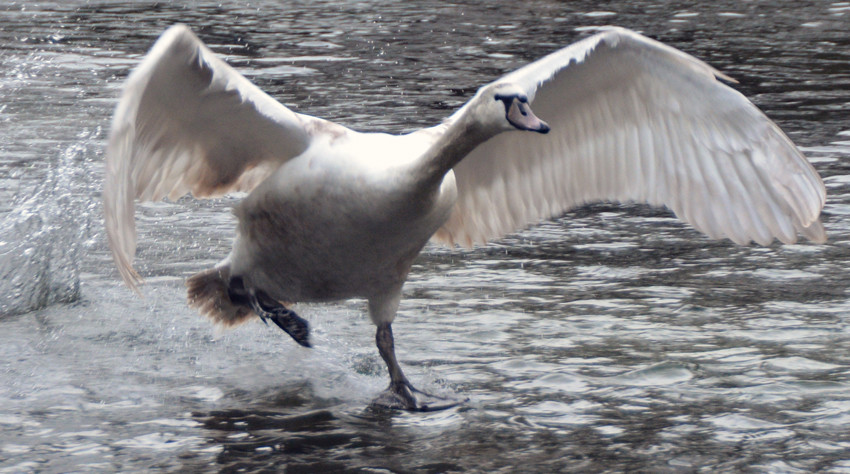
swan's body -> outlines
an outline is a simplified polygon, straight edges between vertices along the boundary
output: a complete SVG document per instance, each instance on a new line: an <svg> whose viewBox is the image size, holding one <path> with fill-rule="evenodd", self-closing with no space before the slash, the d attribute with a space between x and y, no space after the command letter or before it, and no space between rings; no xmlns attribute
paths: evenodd
<svg viewBox="0 0 850 474"><path fill-rule="evenodd" d="M453 180L443 185L419 189L413 180L411 170L417 162L398 160L399 150L412 151L414 157L426 151L428 141L421 137L366 134L345 130L330 143L323 140L307 149L302 155L284 164L236 207L235 212L239 219L238 236L229 262L231 274L242 276L247 287L259 288L278 301L319 302L355 297L379 298L383 295L400 291L414 259L425 244L448 218L456 195ZM392 320L392 314L372 315L379 321Z"/></svg>
<svg viewBox="0 0 850 474"><path fill-rule="evenodd" d="M115 115L108 148L104 197L107 234L121 276L134 289L141 280L131 267L135 250L134 199L153 200L192 193L199 198L234 191L251 191L234 211L240 222L232 253L219 265L188 279L190 303L218 323L234 326L255 314L270 318L306 346L306 325L279 302L318 302L365 296L373 322L378 326L377 343L392 376L391 392L409 409L420 405L394 357L391 326L411 263L429 239L469 244L495 238L585 202L605 199L642 201L670 207L676 214L713 238L727 237L739 243L795 242L798 232L817 242L826 240L819 218L826 194L819 176L781 130L740 94L717 80L723 74L686 54L624 29L612 28L548 56L481 88L464 107L438 126L402 136L360 133L323 120L295 113L273 100L212 54L185 26L169 28L128 81Z"/></svg>

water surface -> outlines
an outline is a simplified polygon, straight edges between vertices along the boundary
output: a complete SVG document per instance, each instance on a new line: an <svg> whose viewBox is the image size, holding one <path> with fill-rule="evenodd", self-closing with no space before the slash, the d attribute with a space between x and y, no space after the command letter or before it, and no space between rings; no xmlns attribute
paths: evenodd
<svg viewBox="0 0 850 474"><path fill-rule="evenodd" d="M850 471L850 337L847 294L850 197L850 3L779 1L731 2L410 2L75 2L8 2L0 6L0 268L3 283L0 339L0 471L257 470L387 472L610 470L679 471ZM824 217L830 243L747 247L708 240L661 210L635 205L593 204L471 252L429 246L414 266L395 328L399 355L413 381L427 390L470 397L461 408L430 414L388 413L364 408L387 383L363 300L298 307L314 328L315 349L302 349L277 330L255 322L221 335L185 306L184 278L227 255L234 225L230 210L235 198L141 205L137 266L147 280L142 300L121 285L106 248L99 205L104 141L120 84L163 29L176 22L188 23L217 52L271 95L298 112L320 116L360 130L404 132L435 124L469 99L479 85L590 33L593 26L615 24L638 30L700 57L741 82L737 87L778 122L805 151L826 181L829 195Z"/></svg>

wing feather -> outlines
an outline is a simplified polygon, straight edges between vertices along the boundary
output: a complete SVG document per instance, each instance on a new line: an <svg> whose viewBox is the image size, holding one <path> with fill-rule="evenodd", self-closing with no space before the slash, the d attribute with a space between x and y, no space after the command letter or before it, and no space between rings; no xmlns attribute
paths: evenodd
<svg viewBox="0 0 850 474"><path fill-rule="evenodd" d="M524 87L536 115L549 123L551 130L547 135L524 132L504 132L478 146L454 168L459 197L452 215L434 238L450 243L483 243L588 202L604 200L645 202L667 206L678 216L712 238L726 237L742 245L753 241L766 245L776 238L785 243L795 242L798 232L818 243L826 239L819 216L825 200L825 189L819 175L786 135L743 95L718 80L734 81L706 64L682 52L622 28L610 28L498 79Z"/></svg>

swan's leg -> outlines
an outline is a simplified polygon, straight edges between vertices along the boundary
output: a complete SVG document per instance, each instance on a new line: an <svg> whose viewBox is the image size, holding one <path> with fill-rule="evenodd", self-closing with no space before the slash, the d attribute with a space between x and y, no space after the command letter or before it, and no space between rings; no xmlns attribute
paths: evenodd
<svg viewBox="0 0 850 474"><path fill-rule="evenodd" d="M380 355L387 365L391 380L390 385L372 404L392 408L399 408L414 411L433 411L454 407L462 402L426 393L415 388L408 380L404 374L395 356L393 335L390 322L377 325L376 342Z"/></svg>
<svg viewBox="0 0 850 474"><path fill-rule="evenodd" d="M404 408L414 410L418 409L416 399L412 393L413 387L407 379L400 366L395 355L393 334L391 324L387 323L378 326L376 334L376 344L380 354L387 366L390 376L391 381L387 392L398 399Z"/></svg>
<svg viewBox="0 0 850 474"><path fill-rule="evenodd" d="M458 405L462 401L452 400L442 397L430 395L413 387L404 374L395 354L393 333L391 325L396 316L401 296L401 285L391 290L388 290L375 297L369 298L369 316L377 327L376 336L376 344L380 354L387 366L391 380L389 387L372 402L373 406L414 411L430 411L444 409Z"/></svg>
<svg viewBox="0 0 850 474"><path fill-rule="evenodd" d="M257 295L253 293L250 296L250 304L253 311L265 322L268 318L293 338L299 344L305 347L311 347L309 340L309 326L308 322L299 316L293 311L281 304L277 303L268 304L269 298L263 298L265 302L261 302Z"/></svg>

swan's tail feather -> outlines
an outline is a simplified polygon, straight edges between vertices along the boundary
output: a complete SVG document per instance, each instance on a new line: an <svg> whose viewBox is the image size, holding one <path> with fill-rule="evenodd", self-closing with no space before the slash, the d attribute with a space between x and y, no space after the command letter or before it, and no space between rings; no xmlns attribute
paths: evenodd
<svg viewBox="0 0 850 474"><path fill-rule="evenodd" d="M203 315L209 318L214 324L226 327L232 327L243 323L253 316L254 312L247 306L233 302L229 296L228 285L230 277L230 267L226 265L196 273L186 280L189 306L196 309Z"/></svg>

